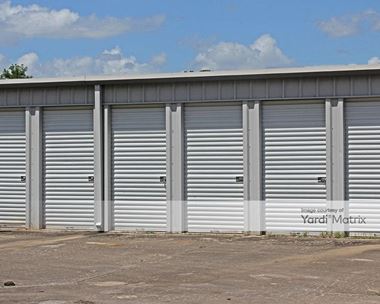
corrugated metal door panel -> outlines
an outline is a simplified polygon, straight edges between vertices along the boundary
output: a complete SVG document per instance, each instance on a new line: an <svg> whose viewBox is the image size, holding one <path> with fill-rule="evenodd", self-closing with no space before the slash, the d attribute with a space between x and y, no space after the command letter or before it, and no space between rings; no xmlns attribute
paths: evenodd
<svg viewBox="0 0 380 304"><path fill-rule="evenodd" d="M26 148L25 125L25 113L22 111L2 111L0 114L0 225L19 226L25 226L26 222L26 195L25 182L21 180L21 176L25 176L26 172Z"/></svg>
<svg viewBox="0 0 380 304"><path fill-rule="evenodd" d="M242 115L241 104L233 105L186 106L185 110L186 179L187 217L188 231L242 231L244 227L243 192L243 184L236 182L236 176L243 176L243 148Z"/></svg>
<svg viewBox="0 0 380 304"><path fill-rule="evenodd" d="M367 218L367 224L351 224L349 227L350 231L380 231L380 101L371 101L367 102L345 102L345 117L346 121L345 125L346 141L346 198L349 204L349 215L354 217L359 215Z"/></svg>
<svg viewBox="0 0 380 304"><path fill-rule="evenodd" d="M43 117L44 163L44 183L45 215L46 227L83 228L94 228L94 185L88 178L94 176L94 149L93 126L93 113L91 109L74 109L60 110L45 110Z"/></svg>
<svg viewBox="0 0 380 304"><path fill-rule="evenodd" d="M318 177L326 177L326 142L325 111L324 102L273 102L264 103L262 116L263 148L263 194L265 202L266 231L325 230L325 225L305 225L300 215L300 208L326 208L326 185L318 182Z"/></svg>
<svg viewBox="0 0 380 304"><path fill-rule="evenodd" d="M167 227L167 205L165 184L159 181L161 176L166 176L166 140L165 107L142 107L140 108L113 108L112 113L113 170L113 192L115 229L126 230L136 230L165 231Z"/></svg>

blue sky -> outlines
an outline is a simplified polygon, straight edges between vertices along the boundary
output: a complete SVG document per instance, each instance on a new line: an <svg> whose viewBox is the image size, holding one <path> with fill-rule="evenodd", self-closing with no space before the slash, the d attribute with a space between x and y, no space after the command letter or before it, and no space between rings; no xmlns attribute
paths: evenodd
<svg viewBox="0 0 380 304"><path fill-rule="evenodd" d="M321 0L317 1L293 0L193 0L189 1L171 0L56 0L0 1L0 68L14 62L25 63L30 67L30 72L36 76L49 76L95 74L115 74L181 71L191 69L209 68L213 70L336 64L355 64L380 63L380 1L352 0Z"/></svg>

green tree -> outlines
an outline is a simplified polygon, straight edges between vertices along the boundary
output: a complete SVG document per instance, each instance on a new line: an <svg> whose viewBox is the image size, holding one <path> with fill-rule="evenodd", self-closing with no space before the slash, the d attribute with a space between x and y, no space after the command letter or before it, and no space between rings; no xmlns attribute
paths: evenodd
<svg viewBox="0 0 380 304"><path fill-rule="evenodd" d="M3 70L3 71L0 76L0 79L17 79L32 78L32 76L27 75L27 73L28 67L27 67L22 64L13 64L8 68Z"/></svg>

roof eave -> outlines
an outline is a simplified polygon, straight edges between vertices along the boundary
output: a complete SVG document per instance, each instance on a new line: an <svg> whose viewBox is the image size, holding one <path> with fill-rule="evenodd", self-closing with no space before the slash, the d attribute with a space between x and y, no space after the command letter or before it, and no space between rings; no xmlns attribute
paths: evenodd
<svg viewBox="0 0 380 304"><path fill-rule="evenodd" d="M27 86L39 86L44 85L48 86L55 85L71 85L69 84L83 85L124 82L153 82L176 81L203 80L238 78L265 78L286 77L309 76L340 75L355 74L380 74L380 64L372 65L358 65L326 66L297 67L287 68L275 68L248 70L214 71L206 72L190 72L157 74L133 75L122 75L118 76L112 75L63 77L45 78L13 79L0 80L0 87Z"/></svg>

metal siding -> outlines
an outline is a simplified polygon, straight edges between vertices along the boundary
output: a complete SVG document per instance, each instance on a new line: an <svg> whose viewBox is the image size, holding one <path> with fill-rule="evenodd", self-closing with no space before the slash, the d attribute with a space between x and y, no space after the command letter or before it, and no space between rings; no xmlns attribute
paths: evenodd
<svg viewBox="0 0 380 304"><path fill-rule="evenodd" d="M22 107L28 105L42 106L87 105L94 103L94 92L93 88L96 83L104 88L104 103L109 104L141 103L158 102L163 103L167 102L210 101L248 101L254 98L262 100L272 100L283 98L290 100L298 99L303 100L310 98L317 99L321 98L380 97L380 79L378 68L368 66L356 68L347 67L311 68L251 71L234 71L226 73L211 72L163 75L149 75L142 77L81 77L54 79L44 79L8 80L0 84L0 107Z"/></svg>
<svg viewBox="0 0 380 304"><path fill-rule="evenodd" d="M94 174L94 149L93 126L93 112L89 109L69 109L67 110L48 110L44 112L43 119L44 156L44 169L45 177L44 182L45 218L47 227L53 227L94 228L94 184L87 179Z"/></svg>
<svg viewBox="0 0 380 304"><path fill-rule="evenodd" d="M369 231L373 232L380 231L380 118L380 101L373 101L371 102L347 102L345 105L345 112L346 122L345 126L346 140L346 199L348 200L350 216L362 216L367 218L367 225L351 224L349 228L352 231Z"/></svg>
<svg viewBox="0 0 380 304"><path fill-rule="evenodd" d="M189 231L242 231L244 227L243 194L243 183L236 183L236 176L243 176L243 142L242 119L242 109L241 104L235 105L205 106L186 106L185 111L186 183L187 217Z"/></svg>
<svg viewBox="0 0 380 304"><path fill-rule="evenodd" d="M274 100L285 99L289 101L310 99L319 100L323 98L378 97L380 93L380 77L371 73L365 76L361 75L341 76L335 77L331 75L319 76L314 75L302 76L295 75L288 77L278 75L274 78L267 78L264 74L260 80L254 75L246 75L244 80L237 77L233 80L206 78L204 80L188 79L184 81L172 80L159 81L146 83L142 80L139 84L133 84L126 82L122 84L104 84L104 104L120 104L131 103L138 104L155 102L159 103L174 102L195 102L204 101L215 102L248 101L253 99L266 100ZM4 96L8 95L13 96L14 92L8 90ZM9 102L13 102L14 97L9 97ZM0 92L0 105L3 98Z"/></svg>
<svg viewBox="0 0 380 304"><path fill-rule="evenodd" d="M5 111L0 113L0 225L6 225L25 226L26 222L26 186L25 182L21 181L21 176L25 176L26 172L26 148L25 125L25 112L21 111Z"/></svg>
<svg viewBox="0 0 380 304"><path fill-rule="evenodd" d="M112 113L113 170L113 192L115 229L134 230L138 229L154 231L165 231L167 227L167 206L165 185L160 182L160 176L166 176L166 140L165 107L146 107L142 108L113 108Z"/></svg>
<svg viewBox="0 0 380 304"><path fill-rule="evenodd" d="M94 103L94 93L93 86L84 85L70 86L55 84L57 85L53 87L47 86L35 87L31 86L29 87L7 88L0 88L0 107L21 107L34 105L35 106L47 106L54 105L52 106L73 105L88 105Z"/></svg>
<svg viewBox="0 0 380 304"><path fill-rule="evenodd" d="M272 231L323 230L327 227L320 225L304 225L301 217L300 209L308 207L313 208L326 207L326 186L317 182L318 177L326 177L326 141L325 110L323 102L292 102L273 102L264 104L262 116L263 130L263 194L266 206L265 213L266 231Z"/></svg>

